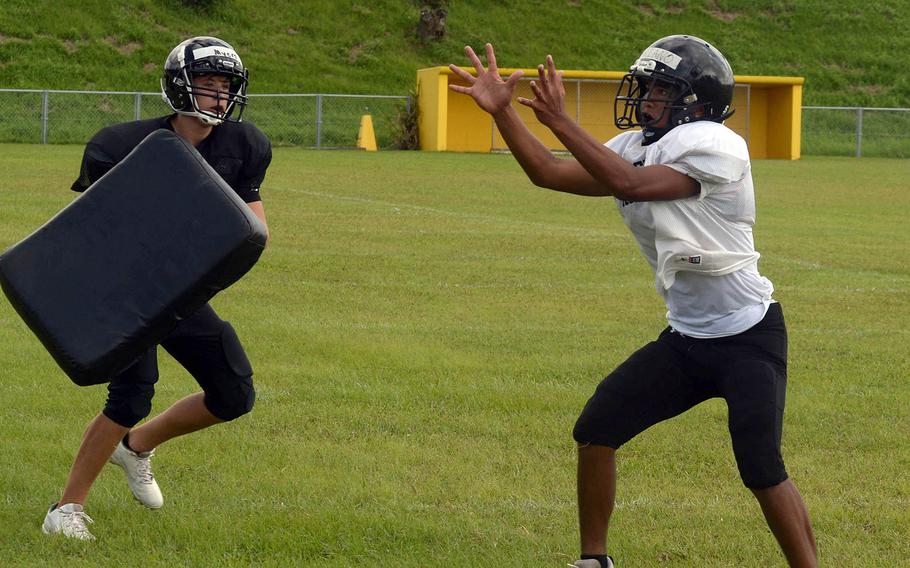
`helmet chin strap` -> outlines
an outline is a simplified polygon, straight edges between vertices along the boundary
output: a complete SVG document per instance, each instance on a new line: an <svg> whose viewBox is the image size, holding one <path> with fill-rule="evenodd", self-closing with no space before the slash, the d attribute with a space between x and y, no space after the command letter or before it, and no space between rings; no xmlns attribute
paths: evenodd
<svg viewBox="0 0 910 568"><path fill-rule="evenodd" d="M203 124L209 126L215 126L220 125L225 121L222 119L214 118L200 113L196 115L197 119Z"/></svg>
<svg viewBox="0 0 910 568"><path fill-rule="evenodd" d="M191 111L176 111L180 114L194 117L200 121L204 126L217 126L224 123L226 119L214 116L214 113L206 113L201 110L196 100L196 95L192 86L192 80L186 72L184 71L187 83L185 88L193 110ZM216 98L221 99L220 94Z"/></svg>
<svg viewBox="0 0 910 568"><path fill-rule="evenodd" d="M191 90L188 92L194 111L184 111L182 114L195 117L205 126L217 126L223 124L224 120L225 119L214 116L214 113L207 113L202 111L196 101L196 94Z"/></svg>
<svg viewBox="0 0 910 568"><path fill-rule="evenodd" d="M200 123L206 126L216 126L221 125L224 121L223 119L217 118L195 111L177 111L177 113L181 115L193 117L197 119Z"/></svg>
<svg viewBox="0 0 910 568"><path fill-rule="evenodd" d="M643 145L648 145L659 140L661 138L675 126L672 121L673 117L672 107L666 106L661 111L660 116L653 118L647 123L642 125L642 131L644 138ZM666 115L667 124L662 127L657 127L653 125L662 121Z"/></svg>
<svg viewBox="0 0 910 568"><path fill-rule="evenodd" d="M654 128L650 127L646 127L642 129L644 141L641 145L646 146L657 141L665 135L673 127Z"/></svg>

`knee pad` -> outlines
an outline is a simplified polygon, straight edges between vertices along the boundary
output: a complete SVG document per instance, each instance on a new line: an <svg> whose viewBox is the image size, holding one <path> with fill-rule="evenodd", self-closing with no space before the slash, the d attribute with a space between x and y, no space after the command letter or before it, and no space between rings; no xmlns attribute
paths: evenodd
<svg viewBox="0 0 910 568"><path fill-rule="evenodd" d="M780 452L773 453L741 455L736 455L738 469L743 483L747 488L755 490L763 489L777 485L786 480L788 476Z"/></svg>
<svg viewBox="0 0 910 568"><path fill-rule="evenodd" d="M251 411L255 401L255 392L252 379L253 370L249 361L233 327L227 322L223 322L221 337L224 358L223 364L215 371L217 375L209 384L209 388L205 389L205 403L210 412L221 420L231 421Z"/></svg>
<svg viewBox="0 0 910 568"><path fill-rule="evenodd" d="M606 446L617 449L627 441L628 437L618 428L611 424L612 420L606 418L590 400L578 417L574 426L572 435L575 442L581 446L592 445Z"/></svg>
<svg viewBox="0 0 910 568"><path fill-rule="evenodd" d="M235 377L233 385L225 385L216 392L206 392L204 400L209 411L218 418L225 421L231 421L251 411L255 402L255 390L253 386L252 377Z"/></svg>
<svg viewBox="0 0 910 568"><path fill-rule="evenodd" d="M591 442L596 433L590 416L583 410L577 419L573 429L573 439L579 444L587 444Z"/></svg>
<svg viewBox="0 0 910 568"><path fill-rule="evenodd" d="M104 415L116 423L124 427L131 428L148 416L151 410L154 393L154 378L151 378L151 382L134 382L127 377L123 380L115 380L108 384L108 397L103 411Z"/></svg>
<svg viewBox="0 0 910 568"><path fill-rule="evenodd" d="M103 410L103 414L111 420L121 426L128 428L132 428L147 416L151 411L151 394L146 397L137 397L122 401L116 402L109 399Z"/></svg>
<svg viewBox="0 0 910 568"><path fill-rule="evenodd" d="M630 437L621 424L621 414L616 408L622 405L620 400L612 396L608 389L605 385L610 377L606 377L598 386L591 398L586 402L585 406L579 415L573 429L573 439L580 445L592 444L606 446L617 449L627 441Z"/></svg>

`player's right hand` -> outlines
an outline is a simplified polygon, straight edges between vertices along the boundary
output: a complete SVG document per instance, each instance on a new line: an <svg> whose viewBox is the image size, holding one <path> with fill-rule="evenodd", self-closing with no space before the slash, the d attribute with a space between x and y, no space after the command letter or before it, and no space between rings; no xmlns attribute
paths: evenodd
<svg viewBox="0 0 910 568"><path fill-rule="evenodd" d="M466 82L469 86L450 84L449 88L453 91L471 96L479 107L483 110L494 115L508 108L511 103L514 91L518 81L523 75L522 71L515 71L505 81L500 77L492 44L485 44L486 57L488 66L484 68L478 56L470 46L465 46L465 52L475 69L476 76L453 64L449 65L450 70Z"/></svg>

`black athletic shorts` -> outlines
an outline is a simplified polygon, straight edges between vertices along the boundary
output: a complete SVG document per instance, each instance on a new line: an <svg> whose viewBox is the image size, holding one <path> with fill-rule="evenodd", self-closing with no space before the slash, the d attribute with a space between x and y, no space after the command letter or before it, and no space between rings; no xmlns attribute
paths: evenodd
<svg viewBox="0 0 910 568"><path fill-rule="evenodd" d="M699 339L684 336L668 327L657 339L640 349L602 381L584 408L575 426L574 437L577 442L618 448L650 426L682 413L705 400L717 397L725 398L728 406L728 424L741 477L747 487L758 489L776 485L787 478L780 450L786 386L787 354L787 333L780 303L772 303L762 321L743 333L723 338Z"/></svg>
<svg viewBox="0 0 910 568"><path fill-rule="evenodd" d="M161 342L161 346L191 374L205 393L205 404L211 413L222 420L232 420L251 408L254 394L251 365L232 325L220 319L212 307L206 304L195 313L179 322L174 330ZM152 347L129 367L112 379L108 386L108 397L103 413L113 421L125 427L132 427L150 413L155 384L158 380L157 347Z"/></svg>

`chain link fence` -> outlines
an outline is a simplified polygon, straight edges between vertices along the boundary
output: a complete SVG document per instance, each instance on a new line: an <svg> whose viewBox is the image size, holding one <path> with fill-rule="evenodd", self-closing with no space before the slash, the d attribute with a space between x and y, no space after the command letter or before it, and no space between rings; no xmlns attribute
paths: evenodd
<svg viewBox="0 0 910 568"><path fill-rule="evenodd" d="M319 148L350 148L356 146L361 116L367 114L372 116L378 147L391 148L396 146L400 117L411 111L412 99L406 96L315 94L251 94L244 118L258 125L275 144ZM100 128L115 123L161 116L172 112L158 93L110 91L71 91L0 89L0 142L31 143L83 144ZM910 108L883 108L804 106L802 121L802 154L810 155L872 156L910 158ZM567 109L583 127L598 139L608 139L616 133L613 123L613 103L618 81L600 80L566 81ZM748 85L738 85L736 96L738 110L726 124L747 140L751 94ZM545 141L553 136L534 120L530 110L519 106L519 111L528 115L526 122L535 134ZM507 148L494 126L490 134L494 150ZM530 92L525 80L522 87Z"/></svg>
<svg viewBox="0 0 910 568"><path fill-rule="evenodd" d="M616 135L617 131L614 125L614 98L620 81L601 79L563 79L563 85L566 91L565 108L569 115L597 140L607 140ZM532 110L513 101L513 103L524 123L533 134L551 149L562 149L562 145L550 131L536 120ZM508 147L492 120L490 133L493 151L507 151ZM533 98L534 96L529 83L537 77L523 77L516 88L515 97Z"/></svg>
<svg viewBox="0 0 910 568"><path fill-rule="evenodd" d="M361 116L371 115L378 148L394 148L397 141L400 116L411 112L412 98L405 96L321 94L253 95L243 117L258 125L277 145L291 145L318 148L348 148L356 146Z"/></svg>
<svg viewBox="0 0 910 568"><path fill-rule="evenodd" d="M910 157L910 108L835 107L829 106L804 106L802 116L802 153L809 155L837 155L861 157L866 156L906 158Z"/></svg>
<svg viewBox="0 0 910 568"><path fill-rule="evenodd" d="M399 115L410 112L411 97L403 96L314 94L252 94L243 118L254 123L268 135L274 145L291 145L318 148L351 148L356 146L361 115L371 114L378 147L391 149L396 144ZM102 91L14 90L0 88L0 142L24 143L83 144L102 127L121 122L158 117L172 112L159 93Z"/></svg>

